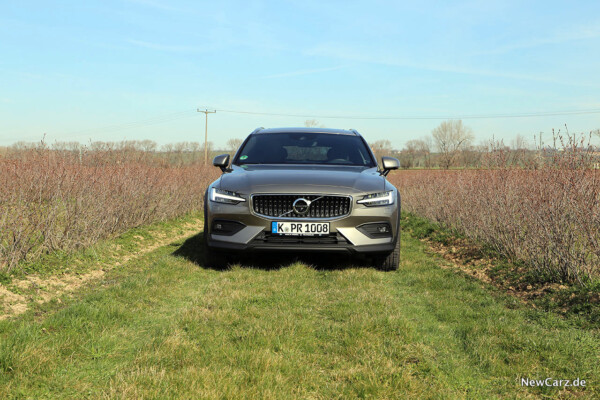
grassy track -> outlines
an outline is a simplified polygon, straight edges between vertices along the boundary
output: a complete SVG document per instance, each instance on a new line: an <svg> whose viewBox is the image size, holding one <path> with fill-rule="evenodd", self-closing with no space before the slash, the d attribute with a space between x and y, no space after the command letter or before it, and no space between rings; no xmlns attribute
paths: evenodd
<svg viewBox="0 0 600 400"><path fill-rule="evenodd" d="M160 248L107 273L101 283L60 304L45 304L17 319L0 321L0 398L428 398L595 397L600 396L600 335L595 331L578 329L552 315L522 307L517 302L482 287L479 282L439 267L442 260L426 253L420 241L404 234L400 271L387 273L368 268L319 269L295 261L278 268L235 267L226 271L207 270L198 265L200 236ZM530 388L520 386L520 378L586 379L587 387L569 390Z"/></svg>

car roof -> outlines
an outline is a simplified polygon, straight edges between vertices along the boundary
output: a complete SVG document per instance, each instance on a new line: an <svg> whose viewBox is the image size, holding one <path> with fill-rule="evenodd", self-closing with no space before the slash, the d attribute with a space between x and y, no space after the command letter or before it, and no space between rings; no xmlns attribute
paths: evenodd
<svg viewBox="0 0 600 400"><path fill-rule="evenodd" d="M297 127L284 127L280 128L258 128L251 134L265 134L288 133L314 133L337 134L357 136L360 136L356 130L352 129L347 130L343 129L321 128Z"/></svg>

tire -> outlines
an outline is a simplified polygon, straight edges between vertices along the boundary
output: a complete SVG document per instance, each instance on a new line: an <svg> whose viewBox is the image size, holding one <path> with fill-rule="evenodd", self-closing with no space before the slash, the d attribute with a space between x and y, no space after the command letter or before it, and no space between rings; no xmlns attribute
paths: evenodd
<svg viewBox="0 0 600 400"><path fill-rule="evenodd" d="M373 256L373 263L376 268L383 271L391 271L398 270L399 266L400 258L400 232L398 232L395 246L393 251L387 254L383 255Z"/></svg>
<svg viewBox="0 0 600 400"><path fill-rule="evenodd" d="M203 240L204 267L208 268L217 269L225 269L228 265L228 260L225 254L216 251L212 249L208 246L208 229L206 203L207 197L205 194L204 217Z"/></svg>

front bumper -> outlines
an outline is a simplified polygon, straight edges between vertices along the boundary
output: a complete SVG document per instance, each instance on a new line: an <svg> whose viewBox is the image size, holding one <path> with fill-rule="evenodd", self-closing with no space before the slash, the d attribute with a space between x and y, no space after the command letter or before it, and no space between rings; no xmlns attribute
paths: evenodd
<svg viewBox="0 0 600 400"><path fill-rule="evenodd" d="M323 220L330 223L330 235L323 237L274 236L270 234L271 222L281 220L275 217L266 217L258 215L252 212L247 204L241 205L233 205L211 202L206 203L207 211L207 227L212 227L214 220L235 221L244 224L243 228L232 235L222 235L208 232L207 245L214 250L240 252L263 251L323 252L355 254L382 253L391 252L394 248L399 230L400 201L391 206L370 207L354 204L349 215L343 217ZM361 225L374 222L387 223L392 227L391 237L371 238L356 228Z"/></svg>
<svg viewBox="0 0 600 400"><path fill-rule="evenodd" d="M253 243L243 244L226 242L209 239L208 246L216 250L224 251L247 252L278 251L310 252L343 253L354 255L355 254L385 253L393 251L394 247L394 243L356 246L349 244L328 245L314 244L306 244L302 243L294 244Z"/></svg>

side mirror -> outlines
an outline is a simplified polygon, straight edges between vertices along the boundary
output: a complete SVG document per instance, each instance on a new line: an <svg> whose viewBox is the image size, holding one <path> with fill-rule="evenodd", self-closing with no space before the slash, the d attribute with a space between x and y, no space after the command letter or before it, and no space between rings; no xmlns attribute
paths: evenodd
<svg viewBox="0 0 600 400"><path fill-rule="evenodd" d="M398 159L392 157L388 157L384 156L381 160L382 160L382 168L381 175L386 176L387 176L390 171L393 170L399 169L400 165L400 163Z"/></svg>
<svg viewBox="0 0 600 400"><path fill-rule="evenodd" d="M226 172L227 171L227 167L229 164L230 159L230 155L228 154L223 154L216 156L213 160L213 166L219 167L222 171L222 172Z"/></svg>

